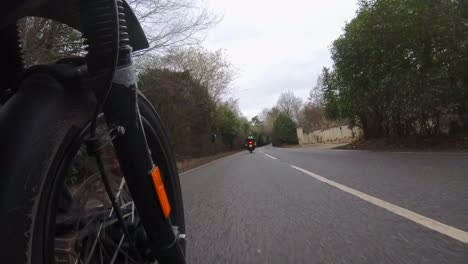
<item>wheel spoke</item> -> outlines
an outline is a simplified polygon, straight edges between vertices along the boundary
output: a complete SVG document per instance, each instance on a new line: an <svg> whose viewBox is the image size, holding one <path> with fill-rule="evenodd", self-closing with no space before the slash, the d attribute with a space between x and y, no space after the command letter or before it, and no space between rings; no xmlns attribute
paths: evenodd
<svg viewBox="0 0 468 264"><path fill-rule="evenodd" d="M126 252L121 249L119 249L119 253L120 253L130 260L133 263L141 263L137 261L130 257ZM118 243L117 245L114 241L110 240L105 241L112 246L116 248L118 248ZM114 253L115 255L115 252Z"/></svg>
<svg viewBox="0 0 468 264"><path fill-rule="evenodd" d="M104 245L103 244L101 239L99 239L99 244L100 248L103 252L104 254L104 256L107 260L109 257L109 251L108 253Z"/></svg>
<svg viewBox="0 0 468 264"><path fill-rule="evenodd" d="M120 196L123 188L126 182L125 183L125 178L122 178L119 188L116 194L116 198L117 200Z"/></svg>
<svg viewBox="0 0 468 264"><path fill-rule="evenodd" d="M125 238L125 234L123 234L116 249L116 251L115 251L110 263L111 264L113 264L115 261L117 257L119 252L124 239Z"/></svg>
<svg viewBox="0 0 468 264"><path fill-rule="evenodd" d="M134 223L135 209L134 203L132 201L132 223Z"/></svg>
<svg viewBox="0 0 468 264"><path fill-rule="evenodd" d="M101 223L97 233L96 238L93 243L91 250L91 251L88 255L87 260L86 258L85 264L89 264L94 253L94 251L98 242L99 236L100 236L103 225L103 223Z"/></svg>
<svg viewBox="0 0 468 264"><path fill-rule="evenodd" d="M90 253L89 253L85 263L88 264L91 260L97 245L98 241L100 238L101 232L104 226L104 228L109 225L105 225L103 224L112 217L114 211L114 207L112 207L107 218L104 222L100 224L97 235L93 242L93 245L91 249ZM123 177L120 183L119 188L116 194L116 199L119 199L126 182L124 178ZM120 208L124 208L131 204L132 206L132 212L124 215L123 214L122 218L126 218L131 215L133 220L133 203L134 202L130 201L120 207ZM123 240L122 240L125 236L123 235L121 240L118 246L119 247L116 251L116 253L120 251L121 244ZM102 252L100 248L100 254L102 258ZM115 222L117 221L112 221Z"/></svg>
<svg viewBox="0 0 468 264"><path fill-rule="evenodd" d="M99 249L101 250L99 250L100 254L100 258L101 262L100 260L101 264L103 264L103 258L102 249L101 245Z"/></svg>
<svg viewBox="0 0 468 264"><path fill-rule="evenodd" d="M75 158L74 170L70 174L65 187L69 188L72 198L69 211L63 211L61 216L56 223L59 227L55 237L60 238L73 234L76 236L73 241L74 245L70 254L70 263L80 264L101 263L158 263L156 259L146 256L142 258L142 252L146 252L146 248L137 248L136 237L134 233L142 231L143 226L131 193L125 179L121 173L115 152L110 153L112 147L99 148L99 153L90 153L94 151L88 146L92 144L100 144L100 141L95 141L95 136L90 140L86 138L87 147L85 144ZM184 234L179 234L177 226L174 230L179 239L183 239ZM89 162L96 158L97 163ZM101 138L109 142L109 138ZM89 153L85 148L91 149Z"/></svg>

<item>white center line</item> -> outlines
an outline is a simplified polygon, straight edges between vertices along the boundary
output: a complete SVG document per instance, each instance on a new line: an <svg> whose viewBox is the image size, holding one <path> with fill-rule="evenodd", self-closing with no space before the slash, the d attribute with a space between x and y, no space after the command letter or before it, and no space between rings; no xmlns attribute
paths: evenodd
<svg viewBox="0 0 468 264"><path fill-rule="evenodd" d="M304 173L320 181L328 184L345 192L355 196L359 198L403 217L421 225L445 235L453 238L464 243L468 243L468 232L453 227L416 213L406 209L385 201L372 196L361 192L338 183L330 180L326 178L301 168L291 165L291 167Z"/></svg>
<svg viewBox="0 0 468 264"><path fill-rule="evenodd" d="M264 152L265 155L272 159L278 160L277 159L277 158L272 156L265 153Z"/></svg>

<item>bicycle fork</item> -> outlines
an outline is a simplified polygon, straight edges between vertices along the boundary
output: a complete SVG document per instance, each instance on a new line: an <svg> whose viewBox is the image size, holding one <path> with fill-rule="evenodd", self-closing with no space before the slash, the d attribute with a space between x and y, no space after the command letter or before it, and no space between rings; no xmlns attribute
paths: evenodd
<svg viewBox="0 0 468 264"><path fill-rule="evenodd" d="M178 237L174 230L167 211L164 205L168 205L167 197L161 197L155 188L153 175L158 168L154 165L145 135L141 118L139 112L137 98L137 86L133 66L131 64L117 69L110 93L104 105L103 112L109 127L119 127L120 133L112 141L126 182L132 194L136 194L133 199L146 231L146 238L150 245L151 252L162 263L185 263L185 258L182 250L177 242ZM99 155L98 151L94 151L95 155Z"/></svg>
<svg viewBox="0 0 468 264"><path fill-rule="evenodd" d="M123 2L119 0L95 0L81 2L81 11L83 32L88 44L86 60L90 76L89 83L94 89L96 96L100 102L104 102L102 110L109 127L117 126L123 128L118 136L113 139L113 144L126 182L132 194L137 209L146 232L145 236L150 244L151 251L161 263L185 263L185 258L182 250L177 242L177 236L173 230L170 218L164 207L168 204L162 199L157 190L152 175L156 168L153 163L144 131L138 108L136 78L132 60L132 50L129 44L129 40L123 8ZM91 144L94 153L99 156L98 144ZM112 79L111 88L106 84Z"/></svg>

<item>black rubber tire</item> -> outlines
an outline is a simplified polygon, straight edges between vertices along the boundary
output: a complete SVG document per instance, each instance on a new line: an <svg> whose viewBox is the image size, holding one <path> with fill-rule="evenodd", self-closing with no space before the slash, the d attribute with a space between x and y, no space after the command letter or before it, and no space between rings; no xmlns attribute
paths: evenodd
<svg viewBox="0 0 468 264"><path fill-rule="evenodd" d="M185 222L182 193L175 156L169 142L169 138L157 112L149 101L140 92L138 102L140 113L141 114L146 136L155 165L159 166L163 177L165 187L169 197L169 201L172 207L177 209L171 211L171 223L179 227L179 232L185 234ZM179 243L185 256L186 251L185 240L180 240Z"/></svg>
<svg viewBox="0 0 468 264"><path fill-rule="evenodd" d="M39 205L50 196L51 185L58 167L58 157L63 158L73 140L88 123L91 118L96 104L92 90L85 87L81 89L65 89L64 84L51 74L45 70L28 74L22 80L17 92L0 108L0 137L2 141L0 151L0 209L1 213L0 224L2 228L0 259L9 263L48 263L44 258L44 222L44 212Z"/></svg>
<svg viewBox="0 0 468 264"><path fill-rule="evenodd" d="M76 128L69 126L63 128L69 136L56 146L59 150L52 161L48 171L44 175L39 193L38 202L32 210L33 215L30 216L35 220L30 223L27 230L17 230L18 236L22 236L28 230L33 230L33 235L28 236L27 245L31 245L26 253L26 259L24 262L36 264L49 263L54 263L54 249L51 248L54 231L54 223L60 197L66 175L73 160L81 146L84 144L85 135L87 134L87 127L81 131L76 131ZM185 234L185 224L181 190L175 158L169 144L165 130L157 113L147 99L140 93L138 99L139 108L143 124L148 142L155 164L159 166L161 171L165 186L171 205L171 222L179 227L179 231ZM185 241L182 240L180 244L185 255ZM11 263L21 263L24 261L14 262ZM138 193L134 194L132 192L132 196L138 195Z"/></svg>

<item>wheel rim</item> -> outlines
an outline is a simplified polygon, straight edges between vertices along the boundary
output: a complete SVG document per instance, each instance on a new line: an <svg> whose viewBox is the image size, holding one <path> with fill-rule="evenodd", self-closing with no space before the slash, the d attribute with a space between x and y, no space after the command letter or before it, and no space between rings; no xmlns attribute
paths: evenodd
<svg viewBox="0 0 468 264"><path fill-rule="evenodd" d="M131 250L116 220L114 210L103 185L93 157L88 155L83 144L86 134L84 132L76 144L83 145L73 153L68 153L74 157L68 163L68 171L59 171L62 177L57 177L57 181L62 181L63 190L57 192L60 201L57 208L51 210L54 216L50 222L54 222L53 237L46 240L52 245L55 263L140 263L136 258L137 254ZM110 183L126 222L137 230L139 223L138 215L121 173L118 166L110 144L105 149L106 164L111 164L106 169L111 175ZM100 121L99 135L105 140L110 140L106 135L106 130ZM65 196L69 197L68 203L61 202ZM150 263L149 259L143 262Z"/></svg>
<svg viewBox="0 0 468 264"><path fill-rule="evenodd" d="M67 171L59 171L56 181L61 181L71 198L71 204L68 204L68 211L64 211L59 205L48 214L55 226L46 233L53 233L53 239L45 239L48 244L45 251L53 254L55 263L156 263L155 256L151 257L145 252L136 253L132 251L114 216L112 207L102 184L97 168L86 168L75 163L88 163L92 158L87 155L84 147L72 149L69 154L74 157L69 160L65 159L64 163L70 163L64 168L72 168ZM107 156L113 165L108 169L111 171L114 194L118 197L118 201L127 224L132 228L133 240L146 235L139 219L138 214L119 167L115 154ZM85 132L74 145L84 145ZM51 195L52 199L59 197L62 201L66 195L57 193ZM136 256L140 254L145 256L144 261L137 261ZM169 196L172 201L174 190L171 190ZM113 154L113 147L110 143L108 148ZM162 174L164 179L164 164L160 164L163 170ZM154 140L150 134L149 140ZM138 248L145 248L143 244ZM68 216L71 220L67 223ZM100 129L105 133L106 129Z"/></svg>

